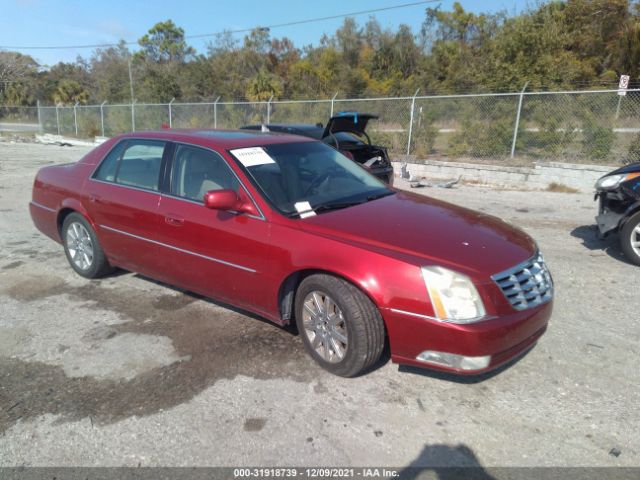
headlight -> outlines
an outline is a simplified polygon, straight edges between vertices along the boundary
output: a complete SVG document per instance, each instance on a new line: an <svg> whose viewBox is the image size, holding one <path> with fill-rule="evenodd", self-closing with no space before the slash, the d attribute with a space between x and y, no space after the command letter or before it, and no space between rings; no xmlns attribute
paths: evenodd
<svg viewBox="0 0 640 480"><path fill-rule="evenodd" d="M422 273L433 308L437 319L442 321L460 324L474 323L482 318L485 314L485 309L482 301L472 281L467 276L442 267L434 266L422 267Z"/></svg>
<svg viewBox="0 0 640 480"><path fill-rule="evenodd" d="M627 181L640 176L640 172L632 172L634 173L622 174L610 175L602 177L596 182L595 187L596 189L603 190L613 189L619 186L620 183Z"/></svg>
<svg viewBox="0 0 640 480"><path fill-rule="evenodd" d="M617 187L627 175L621 174L617 174L615 175L611 175L602 177L596 182L595 187L597 189L611 189Z"/></svg>

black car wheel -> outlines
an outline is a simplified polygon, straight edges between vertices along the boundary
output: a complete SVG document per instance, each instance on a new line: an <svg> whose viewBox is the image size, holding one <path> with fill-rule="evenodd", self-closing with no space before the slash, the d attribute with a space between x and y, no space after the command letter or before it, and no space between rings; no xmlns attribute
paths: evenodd
<svg viewBox="0 0 640 480"><path fill-rule="evenodd" d="M369 369L380 357L384 346L385 336L384 322L378 310L368 297L353 285L334 276L323 274L316 274L308 277L301 283L296 293L295 307L296 323L306 348L315 361L331 373L345 377L353 377Z"/></svg>
<svg viewBox="0 0 640 480"><path fill-rule="evenodd" d="M620 233L620 239L621 247L626 257L633 263L640 266L640 212L635 213L637 214L632 215L623 227Z"/></svg>

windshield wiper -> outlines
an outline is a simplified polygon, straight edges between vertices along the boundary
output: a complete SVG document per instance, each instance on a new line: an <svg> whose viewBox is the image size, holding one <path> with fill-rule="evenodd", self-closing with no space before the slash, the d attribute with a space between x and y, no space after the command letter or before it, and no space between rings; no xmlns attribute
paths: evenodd
<svg viewBox="0 0 640 480"><path fill-rule="evenodd" d="M311 212L317 213L324 212L346 208L364 203L365 201L355 201L351 202L341 202L322 204L312 208ZM289 218L299 217L303 213L307 212L300 212L295 211L284 214Z"/></svg>
<svg viewBox="0 0 640 480"><path fill-rule="evenodd" d="M322 204L318 206L313 209L315 212L319 212L335 210L346 208L364 203L366 202L361 200L360 201L342 202L338 202L332 203Z"/></svg>
<svg viewBox="0 0 640 480"><path fill-rule="evenodd" d="M350 207L366 203L370 201L374 200L394 194L396 192L390 191L386 191L379 194L371 195L362 200L352 201L335 202L323 204L317 206L312 208L315 213L331 211ZM290 218L296 217L301 214L298 212L290 212L285 215Z"/></svg>
<svg viewBox="0 0 640 480"><path fill-rule="evenodd" d="M386 191L384 192L379 194L367 196L366 201L370 201L385 197L391 195L395 193L396 192L390 191Z"/></svg>

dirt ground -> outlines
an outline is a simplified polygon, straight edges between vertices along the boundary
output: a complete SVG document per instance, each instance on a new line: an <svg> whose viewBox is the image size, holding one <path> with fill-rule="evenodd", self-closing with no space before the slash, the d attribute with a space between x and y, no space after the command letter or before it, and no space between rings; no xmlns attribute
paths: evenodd
<svg viewBox="0 0 640 480"><path fill-rule="evenodd" d="M340 379L319 369L304 352L299 338L275 325L217 303L192 296L131 273L121 273L99 281L87 281L72 272L60 246L37 232L29 217L28 206L34 174L42 165L78 160L86 148L0 143L0 466L186 466L197 465L448 466L640 466L639 311L640 269L625 262L613 238L600 242L592 229L596 206L589 194L508 191L467 184L450 190L423 188L422 193L497 215L527 230L538 242L555 277L557 297L550 329L533 350L511 366L481 378L458 378L384 363L371 373L356 379Z"/></svg>

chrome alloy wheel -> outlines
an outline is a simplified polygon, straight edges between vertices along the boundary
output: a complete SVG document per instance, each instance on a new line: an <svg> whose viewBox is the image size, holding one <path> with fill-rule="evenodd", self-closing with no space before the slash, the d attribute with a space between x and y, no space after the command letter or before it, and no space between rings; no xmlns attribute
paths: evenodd
<svg viewBox="0 0 640 480"><path fill-rule="evenodd" d="M304 299L303 318L304 332L312 347L324 360L330 363L337 363L343 360L346 354L348 346L348 334L345 319L341 310L332 298L325 293L316 290L309 293Z"/></svg>
<svg viewBox="0 0 640 480"><path fill-rule="evenodd" d="M638 224L631 233L631 239L630 237L631 246L634 252L639 256L640 256L640 224Z"/></svg>
<svg viewBox="0 0 640 480"><path fill-rule="evenodd" d="M66 245L71 259L76 266L82 270L88 270L91 266L93 264L94 254L93 244L89 233L85 227L79 222L74 222L69 224L66 233Z"/></svg>

